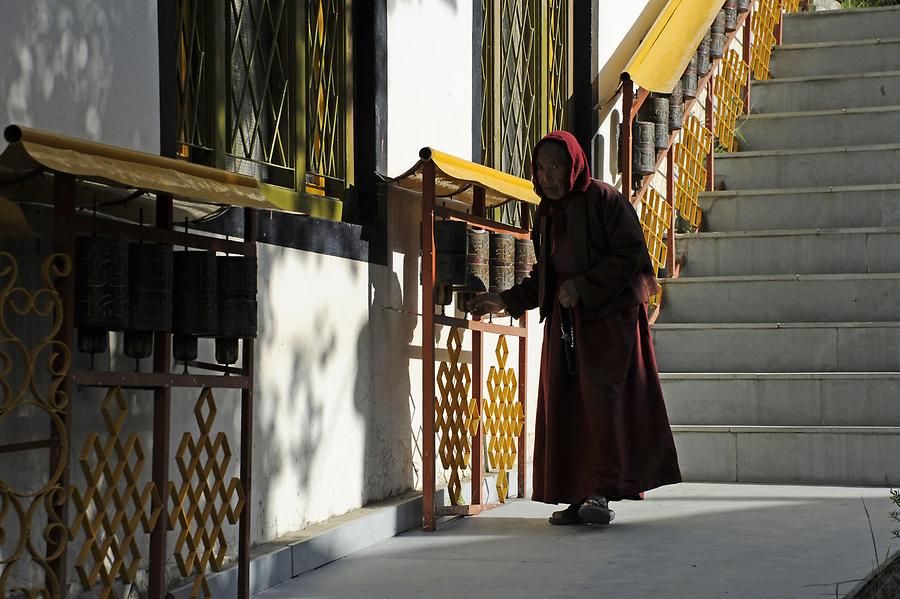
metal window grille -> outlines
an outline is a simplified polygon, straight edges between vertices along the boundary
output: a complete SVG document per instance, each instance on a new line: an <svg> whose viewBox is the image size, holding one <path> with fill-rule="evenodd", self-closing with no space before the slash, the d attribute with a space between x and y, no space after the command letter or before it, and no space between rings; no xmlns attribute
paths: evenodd
<svg viewBox="0 0 900 599"><path fill-rule="evenodd" d="M177 69L178 102L176 120L179 157L188 159L199 158L198 154L213 152L213 135L209 107L210 100L208 70L213 53L209 46L211 32L209 28L208 17L204 3L187 0L176 0L176 12L178 20L177 41L178 62Z"/></svg>

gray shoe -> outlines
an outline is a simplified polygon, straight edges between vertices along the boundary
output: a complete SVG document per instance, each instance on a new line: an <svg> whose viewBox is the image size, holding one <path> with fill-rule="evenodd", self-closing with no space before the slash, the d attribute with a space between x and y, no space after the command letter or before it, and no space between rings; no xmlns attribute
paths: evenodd
<svg viewBox="0 0 900 599"><path fill-rule="evenodd" d="M583 522L579 515L580 504L573 504L563 510L553 512L549 519L549 523L556 525L570 525L581 524Z"/></svg>
<svg viewBox="0 0 900 599"><path fill-rule="evenodd" d="M615 514L613 510L609 508L606 498L599 496L591 496L586 499L578 511L578 515L583 522L596 525L608 525L614 520Z"/></svg>

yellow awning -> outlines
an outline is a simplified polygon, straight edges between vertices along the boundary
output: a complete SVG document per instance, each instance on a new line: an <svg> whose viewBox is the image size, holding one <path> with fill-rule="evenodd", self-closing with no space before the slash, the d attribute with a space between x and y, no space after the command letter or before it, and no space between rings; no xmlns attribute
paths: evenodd
<svg viewBox="0 0 900 599"><path fill-rule="evenodd" d="M532 182L515 176L426 147L420 151L420 160L411 168L389 182L408 189L421 190L422 176L422 166L431 160L435 166L435 192L438 197L451 198L456 201L471 205L475 186L485 188L485 207L494 207L510 200L518 200L537 205L541 200L534 191Z"/></svg>
<svg viewBox="0 0 900 599"><path fill-rule="evenodd" d="M653 25L634 55L623 71L640 87L653 92L670 93L683 73L705 33L722 7L722 0L670 0Z"/></svg>
<svg viewBox="0 0 900 599"><path fill-rule="evenodd" d="M47 182L38 174L43 171L70 174L85 182L100 184L78 192L75 202L81 205L96 205L100 211L137 221L138 209L152 206L145 198L133 197L135 191L170 194L176 201L176 217L198 218L211 213L223 206L234 206L276 210L282 210L264 197L255 178L186 162L13 125L6 128L4 134L9 145L0 156L0 183L17 182L6 194L35 201L49 199Z"/></svg>

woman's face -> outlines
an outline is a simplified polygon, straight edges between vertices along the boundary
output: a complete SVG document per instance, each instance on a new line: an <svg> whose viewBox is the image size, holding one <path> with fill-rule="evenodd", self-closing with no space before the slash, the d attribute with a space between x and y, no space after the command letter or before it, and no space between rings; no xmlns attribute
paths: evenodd
<svg viewBox="0 0 900 599"><path fill-rule="evenodd" d="M546 142L538 147L535 162L535 177L544 195L551 200L559 200L569 192L569 178L570 174L569 157L565 149L558 143Z"/></svg>

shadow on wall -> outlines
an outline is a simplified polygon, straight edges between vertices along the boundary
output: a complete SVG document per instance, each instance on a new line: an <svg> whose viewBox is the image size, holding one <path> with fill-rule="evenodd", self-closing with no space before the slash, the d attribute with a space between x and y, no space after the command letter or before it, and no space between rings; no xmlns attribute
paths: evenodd
<svg viewBox="0 0 900 599"><path fill-rule="evenodd" d="M431 2L434 0L387 0L387 8L389 13L390 13L404 5L415 4L423 5ZM459 7L459 0L437 0L442 4L453 9L455 12Z"/></svg>
<svg viewBox="0 0 900 599"><path fill-rule="evenodd" d="M0 99L5 109L5 119L11 122L155 153L159 151L158 68L156 1L148 0L101 0L72 2L64 0L34 0L28 3L5 0L2 4L3 17L0 21Z"/></svg>

